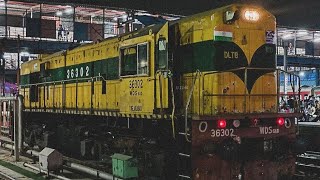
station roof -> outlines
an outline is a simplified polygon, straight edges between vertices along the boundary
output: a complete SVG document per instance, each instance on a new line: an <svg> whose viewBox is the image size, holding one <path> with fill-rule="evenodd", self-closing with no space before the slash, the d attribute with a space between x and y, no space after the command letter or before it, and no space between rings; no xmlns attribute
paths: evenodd
<svg viewBox="0 0 320 180"><path fill-rule="evenodd" d="M110 7L124 10L131 9L143 10L155 14L165 14L188 15L234 3L243 3L259 5L267 9L277 17L279 26L288 26L320 29L320 21L318 17L320 17L320 1L316 0L203 0L199 1L189 0L93 0L95 1L89 0L19 0L25 2L29 2L44 3L60 5L71 5L73 4L86 6L99 6Z"/></svg>

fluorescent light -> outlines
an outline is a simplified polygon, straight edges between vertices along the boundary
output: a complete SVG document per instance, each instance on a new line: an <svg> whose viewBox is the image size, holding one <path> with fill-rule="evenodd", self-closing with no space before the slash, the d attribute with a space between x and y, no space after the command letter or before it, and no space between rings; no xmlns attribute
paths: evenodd
<svg viewBox="0 0 320 180"><path fill-rule="evenodd" d="M127 15L123 15L122 17L123 19L127 19L128 16Z"/></svg>
<svg viewBox="0 0 320 180"><path fill-rule="evenodd" d="M67 10L66 8L64 12L67 14L73 14L73 8L67 8Z"/></svg>
<svg viewBox="0 0 320 180"><path fill-rule="evenodd" d="M21 52L21 56L30 56L30 53L28 52Z"/></svg>
<svg viewBox="0 0 320 180"><path fill-rule="evenodd" d="M297 35L308 35L308 31L306 30L298 30L297 33Z"/></svg>
<svg viewBox="0 0 320 180"><path fill-rule="evenodd" d="M63 15L62 11L57 11L56 14L58 16L62 16Z"/></svg>
<svg viewBox="0 0 320 180"><path fill-rule="evenodd" d="M11 55L7 54L4 54L3 58L7 59L11 58Z"/></svg>
<svg viewBox="0 0 320 180"><path fill-rule="evenodd" d="M282 36L282 39L288 39L292 38L292 34L286 34Z"/></svg>
<svg viewBox="0 0 320 180"><path fill-rule="evenodd" d="M302 70L299 74L300 77L304 77L305 75L305 74Z"/></svg>

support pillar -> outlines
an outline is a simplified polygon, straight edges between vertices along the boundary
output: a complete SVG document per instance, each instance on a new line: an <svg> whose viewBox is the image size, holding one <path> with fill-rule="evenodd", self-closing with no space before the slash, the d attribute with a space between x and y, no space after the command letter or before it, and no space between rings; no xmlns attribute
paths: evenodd
<svg viewBox="0 0 320 180"><path fill-rule="evenodd" d="M7 7L7 1L9 0L5 0L4 2L5 8L5 38L8 38L8 13L7 10L8 12Z"/></svg>
<svg viewBox="0 0 320 180"><path fill-rule="evenodd" d="M284 71L287 71L287 59L288 47L286 46L282 47L284 48L284 57L283 59ZM288 94L287 93L287 82L288 80L287 73L284 73L284 95Z"/></svg>
<svg viewBox="0 0 320 180"><path fill-rule="evenodd" d="M19 156L19 129L18 116L18 112L19 106L17 102L18 101L12 101L13 103L14 111L13 109L14 115L14 120L13 118L14 126L14 148L15 146L14 153L15 161L19 161L20 157Z"/></svg>
<svg viewBox="0 0 320 180"><path fill-rule="evenodd" d="M319 80L320 71L319 73L320 69L318 68L316 68L315 73L316 77L315 78L316 83L315 81L316 86L319 86L320 84L320 78Z"/></svg>

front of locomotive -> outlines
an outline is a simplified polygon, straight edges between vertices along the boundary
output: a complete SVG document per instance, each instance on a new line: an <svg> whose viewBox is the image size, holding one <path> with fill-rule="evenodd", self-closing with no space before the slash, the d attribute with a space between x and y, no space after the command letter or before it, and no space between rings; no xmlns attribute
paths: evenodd
<svg viewBox="0 0 320 180"><path fill-rule="evenodd" d="M276 24L275 17L264 9L252 6L234 5L215 13L213 19L214 34L213 41L215 71L202 72L199 82L199 89L200 95L198 115L192 119L192 159L193 179L204 179L216 180L220 179L273 180L290 178L295 173L296 141L296 118L301 115L298 112L298 101L299 77L289 73L276 69ZM291 92L290 98L281 92L282 84L290 84Z"/></svg>

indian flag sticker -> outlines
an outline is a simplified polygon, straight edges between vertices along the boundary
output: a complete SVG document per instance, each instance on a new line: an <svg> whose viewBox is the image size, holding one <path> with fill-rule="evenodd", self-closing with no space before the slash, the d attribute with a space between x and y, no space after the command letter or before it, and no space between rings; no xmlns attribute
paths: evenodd
<svg viewBox="0 0 320 180"><path fill-rule="evenodd" d="M233 33L232 32L222 31L214 31L214 41L232 41L233 37Z"/></svg>

